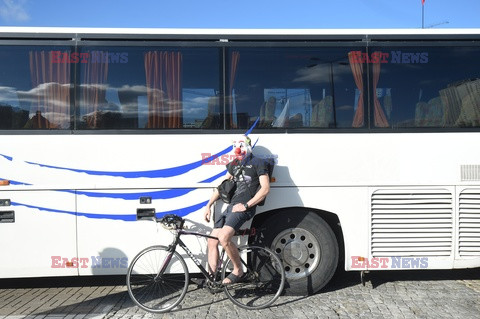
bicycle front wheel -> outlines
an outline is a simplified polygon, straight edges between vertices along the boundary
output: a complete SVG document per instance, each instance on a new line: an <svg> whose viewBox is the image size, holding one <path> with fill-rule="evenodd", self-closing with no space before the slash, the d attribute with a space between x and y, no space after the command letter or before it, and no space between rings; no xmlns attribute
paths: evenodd
<svg viewBox="0 0 480 319"><path fill-rule="evenodd" d="M188 288L189 278L188 270L184 260L177 252L169 252L165 246L152 246L141 251L132 261L127 272L127 286L128 292L133 301L141 308L149 312L157 313L161 313L169 311L177 306L184 298Z"/></svg>
<svg viewBox="0 0 480 319"><path fill-rule="evenodd" d="M246 246L238 249L242 261L244 276L241 282L224 286L224 290L228 298L235 304L245 309L252 310L266 308L275 302L282 292L285 284L285 273L280 259L274 252L267 248L256 246ZM228 258L223 269L222 276L224 279L233 269L232 261Z"/></svg>

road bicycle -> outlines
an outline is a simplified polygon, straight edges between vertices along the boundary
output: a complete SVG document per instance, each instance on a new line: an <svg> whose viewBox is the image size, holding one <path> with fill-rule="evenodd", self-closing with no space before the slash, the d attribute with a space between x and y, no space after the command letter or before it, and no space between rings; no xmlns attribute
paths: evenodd
<svg viewBox="0 0 480 319"><path fill-rule="evenodd" d="M222 289L228 298L235 304L243 308L252 310L265 308L273 304L282 293L286 280L283 266L279 257L272 251L265 247L245 245L239 248L244 275L240 282L231 284L222 284L223 279L232 271L233 267L231 260L226 256L225 251L221 249L218 267L213 275L209 273L180 238L183 234L215 239L219 239L202 233L187 231L184 227L185 220L177 215L167 215L162 218L154 220L174 233L172 244L168 246L152 246L144 249L134 257L127 271L127 284L128 292L133 301L141 308L149 312L158 313L168 312L180 304L186 295L190 281L190 275L184 259L177 249L179 245L196 265L205 278L207 287L213 291ZM243 234L250 233L244 230Z"/></svg>

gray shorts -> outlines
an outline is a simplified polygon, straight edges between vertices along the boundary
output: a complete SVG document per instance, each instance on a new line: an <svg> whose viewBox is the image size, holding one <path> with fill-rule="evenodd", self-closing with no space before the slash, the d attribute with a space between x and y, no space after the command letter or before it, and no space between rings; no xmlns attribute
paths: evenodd
<svg viewBox="0 0 480 319"><path fill-rule="evenodd" d="M247 221L251 219L255 214L255 209L252 209L245 212L232 212L233 206L236 204L230 204L225 211L220 214L215 214L215 219L214 228L221 228L226 225L232 227L237 232L243 224Z"/></svg>

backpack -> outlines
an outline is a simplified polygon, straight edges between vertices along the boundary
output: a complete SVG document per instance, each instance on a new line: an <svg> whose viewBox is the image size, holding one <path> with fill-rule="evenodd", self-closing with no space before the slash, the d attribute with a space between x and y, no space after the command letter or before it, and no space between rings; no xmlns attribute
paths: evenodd
<svg viewBox="0 0 480 319"><path fill-rule="evenodd" d="M269 178L269 181L271 181L275 163L275 159L273 158L265 158L264 160L267 170ZM266 198L264 198L261 202L256 205L258 206L263 206L265 203ZM258 188L257 191L258 193ZM259 187L260 189L260 186Z"/></svg>
<svg viewBox="0 0 480 319"><path fill-rule="evenodd" d="M217 188L218 191L221 199L222 199L222 201L228 204L230 203L236 189L236 184L234 180L232 179L225 179Z"/></svg>

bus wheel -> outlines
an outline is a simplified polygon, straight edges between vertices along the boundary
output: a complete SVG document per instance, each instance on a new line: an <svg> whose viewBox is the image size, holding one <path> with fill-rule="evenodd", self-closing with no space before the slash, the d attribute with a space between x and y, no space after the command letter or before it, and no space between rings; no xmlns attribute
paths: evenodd
<svg viewBox="0 0 480 319"><path fill-rule="evenodd" d="M307 295L312 294L318 291L326 285L332 277L336 269L339 256L339 250L337 241L335 235L330 227L323 219L313 212L302 213L297 211L289 211L289 212L272 216L266 221L264 230L265 242L269 247L279 255L282 260L284 267L287 281L285 286L287 294L296 295Z"/></svg>

